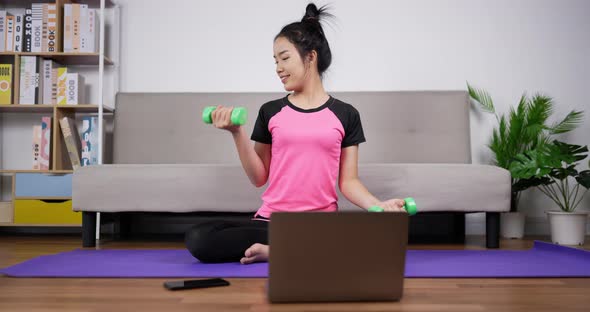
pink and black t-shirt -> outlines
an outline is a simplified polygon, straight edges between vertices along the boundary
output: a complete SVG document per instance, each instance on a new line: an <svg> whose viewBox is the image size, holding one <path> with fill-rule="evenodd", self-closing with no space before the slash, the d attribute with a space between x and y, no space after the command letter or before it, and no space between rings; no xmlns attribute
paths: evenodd
<svg viewBox="0 0 590 312"><path fill-rule="evenodd" d="M336 185L339 172L341 149L364 142L365 140L359 113L353 106L331 97L320 107L312 109L302 109L292 104L287 96L262 105L255 123L251 139L260 143L271 144L271 158L267 190L262 195L263 203L256 215L268 219L273 212L300 212L305 211L330 212L338 210Z"/></svg>

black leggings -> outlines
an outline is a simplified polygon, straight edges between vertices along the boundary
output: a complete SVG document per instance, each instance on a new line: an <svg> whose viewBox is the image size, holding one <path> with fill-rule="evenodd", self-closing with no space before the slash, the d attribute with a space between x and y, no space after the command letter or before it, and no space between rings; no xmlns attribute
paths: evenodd
<svg viewBox="0 0 590 312"><path fill-rule="evenodd" d="M217 220L213 221L207 221L194 226L186 232L185 239L186 247L195 258L204 263L236 262L240 260L244 255L245 250L255 243L268 244L268 221L258 220L248 220L234 221Z"/></svg>

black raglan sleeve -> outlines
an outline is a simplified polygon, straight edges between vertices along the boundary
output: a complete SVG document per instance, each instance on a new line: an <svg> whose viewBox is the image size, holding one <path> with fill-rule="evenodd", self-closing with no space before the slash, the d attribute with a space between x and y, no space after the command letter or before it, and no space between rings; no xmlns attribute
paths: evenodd
<svg viewBox="0 0 590 312"><path fill-rule="evenodd" d="M262 143L267 144L272 144L272 135L269 129L269 122L272 117L279 112L284 105L280 99L274 101L268 102L261 106L258 113L257 119L256 119L251 137L251 140Z"/></svg>
<svg viewBox="0 0 590 312"><path fill-rule="evenodd" d="M342 148L348 147L353 145L357 145L361 143L366 142L359 112L351 105L340 101L336 101L330 108L337 117L341 122L345 133L341 145Z"/></svg>
<svg viewBox="0 0 590 312"><path fill-rule="evenodd" d="M350 108L348 114L348 121L346 125L344 125L345 135L341 144L342 148L354 145L357 145L366 141L363 129L359 112L353 107L349 106Z"/></svg>

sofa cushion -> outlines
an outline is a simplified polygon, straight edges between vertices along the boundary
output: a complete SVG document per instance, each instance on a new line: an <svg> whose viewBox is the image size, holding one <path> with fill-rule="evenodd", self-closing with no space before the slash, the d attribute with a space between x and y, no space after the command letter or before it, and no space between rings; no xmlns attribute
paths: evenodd
<svg viewBox="0 0 590 312"><path fill-rule="evenodd" d="M74 172L72 207L76 211L118 212L122 211L183 212L211 211L220 212L254 212L261 206L261 196L266 187L257 188L252 185L240 165L224 164L154 164L150 165L117 164L109 165L82 167ZM359 169L359 176L364 185L379 199L415 197L420 212L435 211L462 211L466 212L507 211L510 206L510 176L508 171L494 166L462 164L360 164ZM338 190L340 207L342 211L360 209L351 203Z"/></svg>
<svg viewBox="0 0 590 312"><path fill-rule="evenodd" d="M371 193L379 199L401 198L412 197L416 200L419 212L436 211L491 212L508 211L510 207L511 177L507 170L495 166L483 165L459 164L361 164L359 168L359 178ZM339 193L339 206L341 210L358 209Z"/></svg>
<svg viewBox="0 0 590 312"><path fill-rule="evenodd" d="M261 204L262 188L257 188L252 185L240 165L209 164L205 165L197 164L182 165L178 164L153 164L149 165L121 164L90 166L82 167L74 172L72 204L73 210L78 211L116 212L125 211L176 212L211 211L253 212L257 210Z"/></svg>
<svg viewBox="0 0 590 312"><path fill-rule="evenodd" d="M214 105L242 106L248 109L248 117L245 129L250 137L260 106L266 102L283 97L287 93L118 93L114 125L113 163L120 164L240 164L233 140L229 134L201 121L202 110L205 106ZM334 92L329 94L354 106L359 112L367 142L361 144L359 151L359 163L471 163L471 158L468 93L459 91L398 91L376 92Z"/></svg>

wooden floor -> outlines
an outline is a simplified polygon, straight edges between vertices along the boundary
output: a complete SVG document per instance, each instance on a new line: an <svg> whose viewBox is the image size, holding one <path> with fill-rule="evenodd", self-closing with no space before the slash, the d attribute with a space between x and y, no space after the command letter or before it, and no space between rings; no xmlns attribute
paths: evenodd
<svg viewBox="0 0 590 312"><path fill-rule="evenodd" d="M161 284L167 279L104 279L18 278L0 277L0 311L184 311L328 311L536 311L590 311L590 278L472 279L441 279L409 278L405 280L404 296L400 302L380 303L290 304L272 305L267 303L265 293L265 279L228 279L232 285L225 287L171 292L164 289ZM80 239L75 236L37 236L31 237L2 235L0 239L0 267L6 267L37 256L72 250L80 247ZM99 248L184 248L181 241L106 241ZM484 237L469 237L466 245L410 245L411 249L483 249ZM547 241L546 237L535 237L522 240L501 240L501 249L529 249L535 239ZM589 238L584 248L590 250Z"/></svg>

